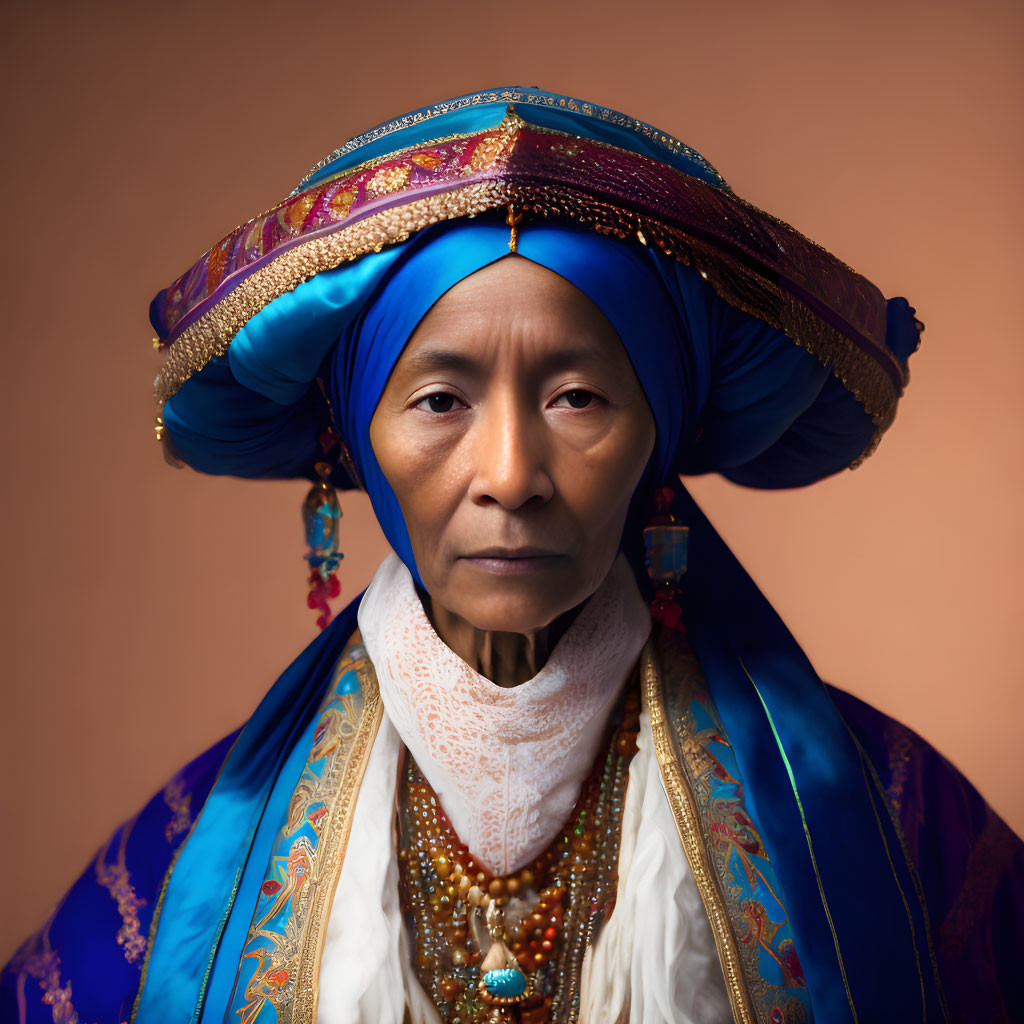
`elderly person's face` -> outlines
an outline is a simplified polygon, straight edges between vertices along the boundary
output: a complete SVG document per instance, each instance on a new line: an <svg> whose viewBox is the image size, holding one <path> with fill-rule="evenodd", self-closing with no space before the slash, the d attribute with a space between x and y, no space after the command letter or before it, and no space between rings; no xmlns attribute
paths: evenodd
<svg viewBox="0 0 1024 1024"><path fill-rule="evenodd" d="M525 259L509 256L473 274L448 291L421 321L394 368L371 423L370 438L382 472L394 490L404 516L419 573L432 601L482 630L533 634L582 602L598 588L616 557L630 500L653 449L656 428L645 396L615 331L589 299L560 276Z"/></svg>

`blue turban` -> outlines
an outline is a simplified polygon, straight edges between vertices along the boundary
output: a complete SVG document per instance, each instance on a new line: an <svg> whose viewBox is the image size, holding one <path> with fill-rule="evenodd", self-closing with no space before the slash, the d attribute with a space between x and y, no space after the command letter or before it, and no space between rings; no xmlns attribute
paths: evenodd
<svg viewBox="0 0 1024 1024"><path fill-rule="evenodd" d="M637 244L610 239L584 228L547 223L530 225L520 234L518 254L562 276L587 296L609 321L623 343L652 411L658 433L645 480L652 484L671 480L679 473L714 469L740 479L756 475L756 458L772 449L833 379L829 370L780 331L726 304L694 269ZM395 494L382 474L369 440L370 423L393 368L418 323L443 294L463 279L508 254L509 229L497 218L444 225L421 233L404 250L381 281L370 301L340 336L327 378L340 429L387 539L412 572L417 575L408 534ZM850 450L859 453L871 436L872 422L849 400L854 435ZM836 387L837 399L847 395Z"/></svg>

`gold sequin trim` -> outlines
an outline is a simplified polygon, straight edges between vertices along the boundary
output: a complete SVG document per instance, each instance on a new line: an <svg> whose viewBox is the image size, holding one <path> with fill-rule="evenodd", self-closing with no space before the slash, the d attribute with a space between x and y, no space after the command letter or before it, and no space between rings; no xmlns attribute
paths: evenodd
<svg viewBox="0 0 1024 1024"><path fill-rule="evenodd" d="M477 93L436 104L428 108L384 123L350 140L324 157L306 174L291 194L296 195L308 186L309 180L326 165L349 153L394 133L423 123L451 112L475 106L501 102L526 106L557 108L585 115L623 128L649 139L670 153L681 155L697 164L714 178L717 186L728 190L728 186L718 171L700 153L679 140L647 123L613 110L568 97L539 95L522 92L514 87Z"/></svg>
<svg viewBox="0 0 1024 1024"><path fill-rule="evenodd" d="M408 166L382 167L369 181L366 186L366 194L371 197L378 197L394 193L403 190L409 181L410 171Z"/></svg>
<svg viewBox="0 0 1024 1024"><path fill-rule="evenodd" d="M695 796L682 768L683 754L676 749L666 711L665 696L660 667L653 641L649 639L641 655L643 696L650 718L655 748L667 794L682 845L710 921L735 1021L739 1024L758 1024L751 997L743 974L737 940L730 924L724 895L717 877L712 869L707 849L708 838L703 834Z"/></svg>

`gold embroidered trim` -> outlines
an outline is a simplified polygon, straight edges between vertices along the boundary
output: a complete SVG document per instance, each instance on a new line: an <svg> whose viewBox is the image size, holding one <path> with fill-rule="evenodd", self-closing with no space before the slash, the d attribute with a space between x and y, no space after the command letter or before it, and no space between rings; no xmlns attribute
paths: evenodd
<svg viewBox="0 0 1024 1024"><path fill-rule="evenodd" d="M643 695L650 717L655 749L666 790L681 842L710 921L734 1017L736 1024L758 1024L753 1005L742 970L737 941L731 927L719 881L712 869L707 851L708 838L703 832L694 794L680 766L682 755L675 747L667 718L661 672L653 642L650 638L641 654Z"/></svg>
<svg viewBox="0 0 1024 1024"><path fill-rule="evenodd" d="M180 771L168 783L163 792L164 802L171 811L173 816L166 826L164 833L167 842L172 842L175 837L183 832L187 831L191 823L191 793L184 793L184 776Z"/></svg>
<svg viewBox="0 0 1024 1024"><path fill-rule="evenodd" d="M367 656L356 668L363 697L363 704L358 725L337 783L337 799L330 811L329 820L319 841L313 876L310 881L308 912L303 931L303 940L299 957L290 1020L295 1024L315 1024L317 1019L319 970L330 912L345 856L359 791L374 740L382 720L383 708L374 669Z"/></svg>
<svg viewBox="0 0 1024 1024"><path fill-rule="evenodd" d="M370 168L391 162L408 153L415 154L408 159L417 164L422 158L421 151L459 141L476 138L490 131L512 131L510 115L506 114L503 120L491 129L483 129L437 137L370 158L326 178L311 188L319 188L326 186L339 179L353 177ZM289 205L289 201L301 193L304 188L298 187L283 200L255 215L226 233L222 239L208 251L211 252L242 229L251 227L256 222L275 214ZM158 338L153 338L153 348L158 351L162 350L164 343ZM512 114L521 127L527 123ZM548 131L531 125L536 131ZM348 206L343 215L348 216ZM351 194L347 202L351 205Z"/></svg>
<svg viewBox="0 0 1024 1024"><path fill-rule="evenodd" d="M307 187L308 180L326 165L359 148L401 130L421 124L436 117L473 106L501 102L526 106L557 108L579 113L626 129L651 140L669 152L684 156L700 166L715 178L718 186L728 190L727 184L715 167L693 148L647 123L613 110L568 97L544 96L521 92L516 87L482 92L439 103L427 108L384 123L350 140L327 155L310 169L291 194L296 195Z"/></svg>
<svg viewBox="0 0 1024 1024"><path fill-rule="evenodd" d="M21 988L21 979L28 977L35 979L43 993L40 999L42 1003L51 1007L52 1019L57 1024L78 1024L79 1018L72 1002L72 984L70 980L63 982L61 957L51 946L50 929L60 907L57 907L41 932L31 937L25 942L12 959L8 969L19 972L18 987Z"/></svg>
<svg viewBox="0 0 1024 1024"><path fill-rule="evenodd" d="M146 899L138 897L132 884L126 862L126 848L129 835L137 819L137 815L122 827L116 860L112 866L106 860L111 844L110 840L100 851L93 863L97 882L106 889L116 904L122 923L116 935L117 944L123 948L124 957L128 963L133 963L145 953L147 941L140 933L139 909L146 905Z"/></svg>
<svg viewBox="0 0 1024 1024"><path fill-rule="evenodd" d="M437 137L371 158L326 177L311 188L321 188L341 178L351 178L368 169L394 161L409 153L415 154L408 159L417 164L423 159L423 151L457 142L481 137L490 133L502 132L513 135L521 128L526 127L542 132L573 137L565 133L530 125L512 111L508 110L501 121L489 129L479 129ZM236 227L236 231L261 217L266 216L283 206L302 191L301 186L291 193L286 200L260 215Z"/></svg>

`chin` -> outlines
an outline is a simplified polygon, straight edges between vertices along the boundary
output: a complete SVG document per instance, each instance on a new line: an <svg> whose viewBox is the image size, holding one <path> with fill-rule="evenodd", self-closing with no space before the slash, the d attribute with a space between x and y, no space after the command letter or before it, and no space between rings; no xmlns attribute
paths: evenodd
<svg viewBox="0 0 1024 1024"><path fill-rule="evenodd" d="M505 632L526 635L535 633L549 626L558 618L584 601L589 595L583 592L560 595L551 587L521 588L506 585L488 593L464 592L454 599L449 609L481 631Z"/></svg>

